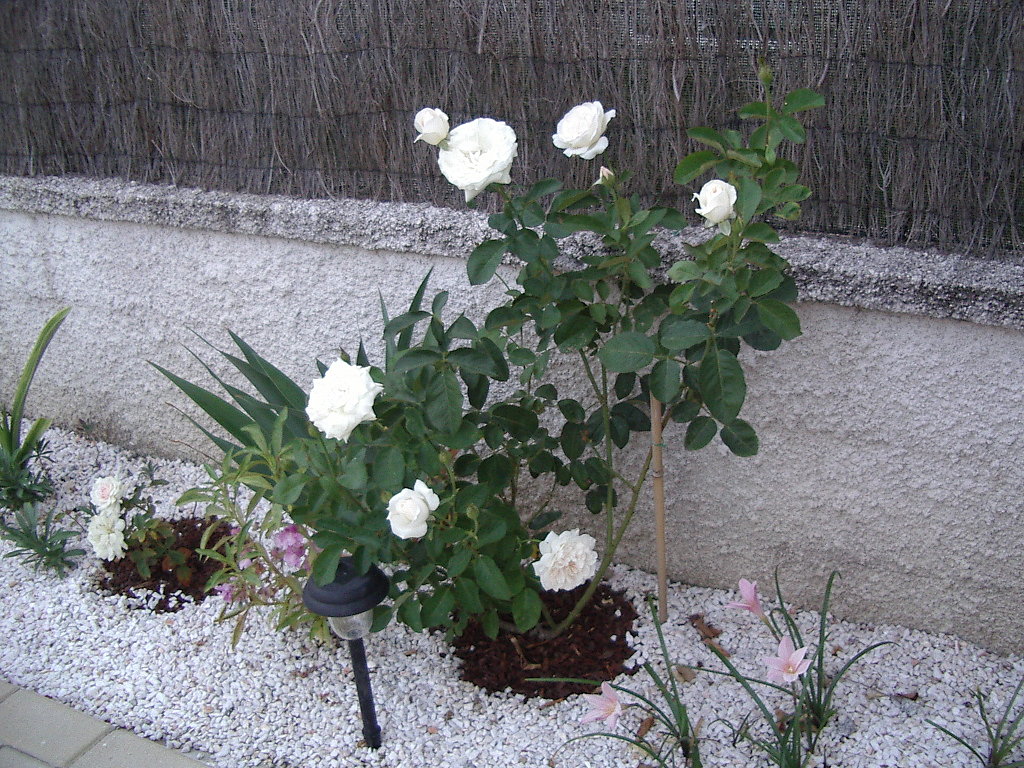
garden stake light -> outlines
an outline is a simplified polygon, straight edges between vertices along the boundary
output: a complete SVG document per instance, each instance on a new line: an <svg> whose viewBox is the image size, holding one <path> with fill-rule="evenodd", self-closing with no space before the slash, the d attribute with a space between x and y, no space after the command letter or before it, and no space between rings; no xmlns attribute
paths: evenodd
<svg viewBox="0 0 1024 768"><path fill-rule="evenodd" d="M321 587L312 579L308 580L303 590L303 604L313 613L326 617L333 632L348 643L363 723L363 735L367 745L375 750L381 746L381 732L376 717L363 639L370 631L373 610L387 595L390 584L387 576L377 566L371 566L366 574L357 574L352 557L343 557L339 562L334 580Z"/></svg>

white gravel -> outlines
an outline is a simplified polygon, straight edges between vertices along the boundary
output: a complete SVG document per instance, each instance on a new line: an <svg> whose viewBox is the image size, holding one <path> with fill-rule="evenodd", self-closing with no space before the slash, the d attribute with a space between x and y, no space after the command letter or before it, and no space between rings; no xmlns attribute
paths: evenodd
<svg viewBox="0 0 1024 768"><path fill-rule="evenodd" d="M251 621L238 647L230 648L231 625L213 623L222 603L217 596L170 614L156 614L96 590L97 565L88 559L65 579L32 571L16 558L0 559L0 676L145 736L188 751L218 768L362 766L475 768L513 766L592 768L638 765L639 759L623 742L589 738L562 746L566 740L601 728L577 724L587 707L579 696L555 703L508 694L491 695L459 679L458 665L440 636L416 634L396 624L366 641L384 746L377 752L360 746L361 726L347 653L338 646L319 646L299 631L277 633L266 622ZM971 690L993 691L998 706L1024 673L1024 658L999 656L957 639L897 627L835 622L829 643L838 649L830 662L838 666L860 649L878 641L893 641L859 663L841 684L837 696L838 718L827 728L813 765L852 768L957 768L971 765L967 752L924 722L928 717L982 745L982 726L972 705ZM725 607L736 593L673 584L665 633L676 662L721 667L685 618L698 611L724 632L718 639L741 669L761 676L759 658L775 651L771 639L752 615ZM722 719L737 723L754 709L735 681L704 673L682 688L693 720L703 719L701 750L705 766L761 766L769 763L745 745L734 746ZM115 447L55 429L48 433L58 505L64 509L84 502L94 476L111 473L138 474L144 461ZM165 517L178 516L171 500L204 477L200 468L186 463L155 460L157 476L171 483L153 492ZM638 602L656 588L652 574L618 566L611 581ZM640 603L641 618L632 641L637 661L652 660L662 672L654 627ZM657 698L645 673L615 681ZM635 731L642 717L631 708L620 722L620 732ZM817 615L801 614L812 636ZM0 541L0 555L14 547ZM750 574L766 583L768 574Z"/></svg>

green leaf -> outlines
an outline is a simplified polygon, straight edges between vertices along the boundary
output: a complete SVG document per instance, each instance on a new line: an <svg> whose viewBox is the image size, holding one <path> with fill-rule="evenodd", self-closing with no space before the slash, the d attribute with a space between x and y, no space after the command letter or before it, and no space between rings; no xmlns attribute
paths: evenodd
<svg viewBox="0 0 1024 768"><path fill-rule="evenodd" d="M529 520L527 524L530 531L536 532L553 523L561 517L561 512L556 510L546 510L535 515Z"/></svg>
<svg viewBox="0 0 1024 768"><path fill-rule="evenodd" d="M644 334L633 331L626 331L615 336L608 340L602 348L598 350L598 357L608 370L614 372L632 372L642 369L652 362L656 350L654 342Z"/></svg>
<svg viewBox="0 0 1024 768"><path fill-rule="evenodd" d="M799 318L794 310L785 303L773 299L763 298L755 303L762 323L785 340L792 340L801 334L801 330Z"/></svg>
<svg viewBox="0 0 1024 768"><path fill-rule="evenodd" d="M719 154L708 150L704 150L690 154L677 165L674 172L674 178L677 184L687 184L715 166L722 159Z"/></svg>
<svg viewBox="0 0 1024 768"><path fill-rule="evenodd" d="M453 350L447 354L449 362L462 370L486 376L495 377L498 371L490 355L481 350L468 347Z"/></svg>
<svg viewBox="0 0 1024 768"><path fill-rule="evenodd" d="M670 402L678 396L680 389L681 370L678 362L672 359L666 359L657 361L651 372L649 382L650 391L660 402Z"/></svg>
<svg viewBox="0 0 1024 768"><path fill-rule="evenodd" d="M394 446L385 446L376 452L371 470L374 481L377 486L396 492L404 486L405 462L402 452Z"/></svg>
<svg viewBox="0 0 1024 768"><path fill-rule="evenodd" d="M488 486L494 489L501 489L507 486L513 475L514 467L512 460L505 455L496 453L482 460L476 472L481 485Z"/></svg>
<svg viewBox="0 0 1024 768"><path fill-rule="evenodd" d="M345 548L343 543L336 542L327 545L316 557L313 563L311 574L316 584L323 586L333 581L336 575L342 550Z"/></svg>
<svg viewBox="0 0 1024 768"><path fill-rule="evenodd" d="M743 221L748 222L752 219L761 200L762 193L759 184L751 178L746 176L741 176L738 181L737 192L737 200L735 206L736 213Z"/></svg>
<svg viewBox="0 0 1024 768"><path fill-rule="evenodd" d="M707 340L711 334L707 325L698 321L686 319L677 315L670 315L663 320L659 330L659 342L667 349L672 352L677 352L685 350Z"/></svg>
<svg viewBox="0 0 1024 768"><path fill-rule="evenodd" d="M169 379L234 438L244 445L252 445L252 438L244 432L244 427L254 422L241 411L213 393L189 382L171 373L155 363L150 363L160 372Z"/></svg>
<svg viewBox="0 0 1024 768"><path fill-rule="evenodd" d="M699 416L689 422L684 439L684 445L687 450L698 450L708 445L715 436L717 432L717 425L714 420L706 416Z"/></svg>
<svg viewBox="0 0 1024 768"><path fill-rule="evenodd" d="M441 354L438 350L422 348L413 348L400 354L394 361L388 373L403 373L433 364L441 359Z"/></svg>
<svg viewBox="0 0 1024 768"><path fill-rule="evenodd" d="M743 229L743 237L747 240L766 243L772 243L779 242L779 236L777 232L768 225L762 222L758 222L749 225Z"/></svg>
<svg viewBox="0 0 1024 768"><path fill-rule="evenodd" d="M485 593L498 600L510 600L512 596L507 580L491 556L480 554L473 563L472 570L478 585Z"/></svg>
<svg viewBox="0 0 1024 768"><path fill-rule="evenodd" d="M452 434L458 431L462 417L463 396L462 389L456 376L451 371L443 371L435 377L428 388L425 409L425 413L429 422L444 434Z"/></svg>
<svg viewBox="0 0 1024 768"><path fill-rule="evenodd" d="M771 269L762 269L754 273L751 278L748 287L749 294L754 297L761 296L770 292L776 288L782 283L783 277L781 272Z"/></svg>
<svg viewBox="0 0 1024 768"><path fill-rule="evenodd" d="M767 119L770 113L770 106L765 102L753 102L745 105L739 109L738 114L741 119Z"/></svg>
<svg viewBox="0 0 1024 768"><path fill-rule="evenodd" d="M531 187L526 196L526 199L532 201L559 191L562 185L560 181L552 178L544 179L537 182Z"/></svg>
<svg viewBox="0 0 1024 768"><path fill-rule="evenodd" d="M453 587L459 608L471 614L477 614L483 611L483 607L480 597L479 589L476 583L470 579L463 577L455 580ZM467 552L471 552L471 550L463 550Z"/></svg>
<svg viewBox="0 0 1024 768"><path fill-rule="evenodd" d="M586 414L581 404L575 400L571 399L563 399L558 401L557 406L560 411L567 421L579 423L585 422Z"/></svg>
<svg viewBox="0 0 1024 768"><path fill-rule="evenodd" d="M584 437L585 429L581 424L573 422L567 422L563 427L560 438L560 444L565 456L571 460L579 458L585 451L586 443Z"/></svg>
<svg viewBox="0 0 1024 768"><path fill-rule="evenodd" d="M724 424L731 423L737 416L745 399L746 385L742 368L736 357L729 351L712 346L701 361L698 377L700 391L705 404L715 418Z"/></svg>
<svg viewBox="0 0 1024 768"><path fill-rule="evenodd" d="M526 588L513 597L512 605L513 619L519 632L525 632L537 625L541 615L541 601L534 589Z"/></svg>
<svg viewBox="0 0 1024 768"><path fill-rule="evenodd" d="M492 520L484 526L479 535L477 541L477 545L481 547L501 541L505 536L507 532L507 525L503 520Z"/></svg>
<svg viewBox="0 0 1024 768"><path fill-rule="evenodd" d="M759 446L757 435L749 423L742 419L737 418L730 424L725 426L721 431L721 438L725 444L735 455L743 457L753 456L758 452Z"/></svg>
<svg viewBox="0 0 1024 768"><path fill-rule="evenodd" d="M687 260L679 260L670 268L667 273L668 278L676 282L683 283L692 280L701 278L705 270L693 261Z"/></svg>
<svg viewBox="0 0 1024 768"><path fill-rule="evenodd" d="M728 146L725 138L719 132L707 127L697 127L688 129L686 133L691 138L702 143L707 144L716 148L721 152L725 152Z"/></svg>
<svg viewBox="0 0 1024 768"><path fill-rule="evenodd" d="M801 144L805 142L806 138L806 133L800 122L795 118L788 116L782 116L778 122L778 128L783 137L794 143Z"/></svg>
<svg viewBox="0 0 1024 768"><path fill-rule="evenodd" d="M511 435L518 440L525 441L531 438L537 430L539 424L537 414L524 408L511 404L504 403L494 407L491 413L498 423Z"/></svg>
<svg viewBox="0 0 1024 768"><path fill-rule="evenodd" d="M413 326L421 320L430 317L430 314L424 311L404 313L388 321L384 329L383 333L385 337L392 337L404 330Z"/></svg>
<svg viewBox="0 0 1024 768"><path fill-rule="evenodd" d="M469 256L467 263L467 272L469 280L472 285L480 285L489 281L494 275L507 249L507 240L486 240L478 245Z"/></svg>
<svg viewBox="0 0 1024 768"><path fill-rule="evenodd" d="M797 89L785 96L781 112L787 115L806 110L824 107L825 103L824 97L812 90L808 89Z"/></svg>
<svg viewBox="0 0 1024 768"><path fill-rule="evenodd" d="M500 622L496 610L491 608L480 616L481 625L486 636L491 639L495 639L498 635L500 627Z"/></svg>
<svg viewBox="0 0 1024 768"><path fill-rule="evenodd" d="M425 627L441 626L448 623L449 615L455 605L455 596L449 588L441 586L435 592L424 600L421 615L422 621Z"/></svg>
<svg viewBox="0 0 1024 768"><path fill-rule="evenodd" d="M590 316L583 314L577 314L557 326L554 335L554 340L559 349L565 350L582 349L591 343L597 334L597 326Z"/></svg>
<svg viewBox="0 0 1024 768"><path fill-rule="evenodd" d="M399 606L397 613L398 620L405 624L415 632L420 632L425 628L421 617L421 604L416 600L416 596L412 595Z"/></svg>
<svg viewBox="0 0 1024 768"><path fill-rule="evenodd" d="M283 506L288 506L294 504L298 499L303 489L306 478L303 474L296 473L287 475L278 482L275 486L272 493L272 501Z"/></svg>

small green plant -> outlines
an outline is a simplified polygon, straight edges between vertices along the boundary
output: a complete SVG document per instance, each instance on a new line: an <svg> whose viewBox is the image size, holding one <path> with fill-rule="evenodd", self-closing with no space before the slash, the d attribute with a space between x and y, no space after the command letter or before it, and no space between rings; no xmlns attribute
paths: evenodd
<svg viewBox="0 0 1024 768"><path fill-rule="evenodd" d="M980 717L984 725L988 747L986 752L977 749L969 741L931 720L926 721L941 732L952 738L969 751L984 768L1024 768L1024 727L1024 699L1021 695L1024 690L1024 677L1022 677L1007 702L1000 717L993 722L990 717L987 700L978 689L974 693ZM1013 753L1019 750L1017 759L1013 759Z"/></svg>
<svg viewBox="0 0 1024 768"><path fill-rule="evenodd" d="M42 512L39 504L28 502L14 509L13 516L13 526L0 521L0 536L15 544L17 548L7 553L5 557L16 557L24 560L38 569L42 568L53 571L62 577L74 566L74 559L86 553L81 549L67 549L69 539L75 535L75 531L61 528L56 525L58 517L52 509Z"/></svg>
<svg viewBox="0 0 1024 768"><path fill-rule="evenodd" d="M705 669L701 671L731 676L742 685L766 720L771 732L772 739L762 739L752 736L746 722L732 728L736 739L746 739L766 753L773 763L783 768L797 768L803 765L816 748L821 733L836 713L833 704L836 687L854 664L868 653L889 642L875 643L857 653L833 674L826 670L825 655L829 634L828 613L834 583L839 574L834 571L829 575L820 612L817 641L811 658L805 659L809 646L805 643L796 620L786 606L776 570L775 587L778 606L765 612L758 595L756 583L741 579L740 586L741 599L729 606L752 612L769 629L778 645L776 656L763 658L767 666L768 682L743 675L720 648L709 646L727 668L727 672ZM757 692L753 685L763 686L782 692L793 700L793 713L779 718Z"/></svg>
<svg viewBox="0 0 1024 768"><path fill-rule="evenodd" d="M614 729L624 709L635 706L647 713L655 726L641 729L635 737L606 731L593 732L572 738L566 744L589 738L605 737L629 743L660 768L670 768L678 765L701 768L698 739L700 724L694 725L690 720L686 705L682 702L672 663L653 599L647 599L657 633L666 674L663 678L648 661L642 667L655 685L664 703L660 705L643 695L623 686L601 683L601 694L586 695L590 704L590 711L581 719L581 724L603 720L608 727ZM598 681L569 678L537 678L542 682L567 682L598 685ZM618 693L623 693L633 698L635 702L622 703Z"/></svg>
<svg viewBox="0 0 1024 768"><path fill-rule="evenodd" d="M24 505L41 501L49 495L52 489L49 480L41 470L33 470L32 466L45 454L45 445L42 436L51 423L51 419L41 418L34 421L22 440L21 427L25 402L30 386L47 346L70 311L70 307L58 312L46 322L35 342L17 384L11 406L0 411L0 505L11 510L19 510Z"/></svg>
<svg viewBox="0 0 1024 768"><path fill-rule="evenodd" d="M202 538L199 553L221 564L221 568L213 574L205 589L218 593L225 601L217 621L235 620L231 643L237 645L252 609L258 606L271 608L270 617L278 630L310 622L310 634L326 638L330 634L325 621L306 610L302 601L303 585L309 574L310 547L305 528L294 524L285 524L283 506L268 497L273 487L265 479L285 477L291 447L284 442L283 432L288 413L282 412L275 422L268 440L255 425L245 428L255 447L227 453L219 466L206 465L209 481L184 493L176 504L200 504L211 521ZM271 506L264 514L265 502Z"/></svg>

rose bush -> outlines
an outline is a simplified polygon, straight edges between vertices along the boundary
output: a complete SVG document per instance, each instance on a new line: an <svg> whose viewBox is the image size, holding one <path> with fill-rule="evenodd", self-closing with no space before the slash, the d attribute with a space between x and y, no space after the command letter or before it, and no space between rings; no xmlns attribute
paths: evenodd
<svg viewBox="0 0 1024 768"><path fill-rule="evenodd" d="M378 607L374 627L380 629L394 616L414 629L438 625L460 633L473 618L493 637L505 621L526 632L541 623L554 635L569 627L595 591L642 500L652 453L649 447L635 477L625 477L618 456L637 434L651 431L651 400L664 404L661 426L681 424L686 449L699 450L717 437L737 456L750 456L759 450L755 429L740 416L748 387L738 355L742 344L767 351L800 334L799 320L789 305L797 293L786 262L768 247L779 239L766 217L794 218L810 191L796 183L797 167L777 151L783 138L804 139L796 113L822 103L811 91L795 91L777 108L769 97L740 109L740 116L762 121L746 141L738 131L690 128L689 137L710 147L685 157L675 169L675 181L686 185L708 174L724 184L700 203L699 216L719 218L719 232L668 269L669 282L661 281L662 258L653 244L658 229L681 230L688 217L668 207L645 209L623 189L627 175L602 169L595 187L574 191L549 178L522 190L510 186L517 139L511 126L482 117L456 127L437 145L439 171L471 201L487 188L503 197L503 208L487 219L495 234L474 249L466 263L470 284L488 283L508 254L521 264L505 303L490 312L482 324L445 314L447 292L427 300L425 279L405 311L392 318L383 304L383 358L373 365L361 343L353 361L342 351L344 369L361 371L355 397L304 391L232 333L242 356L225 354L263 399L229 388L230 402L164 371L224 428L232 440L210 434L227 453L216 479L250 488L281 520L285 514L311 534L317 551L310 573L320 584L332 580L342 553L350 554L361 572L374 563L392 564L390 603ZM566 114L554 138L583 157L608 146L602 134L613 112L592 101ZM575 486L586 509L602 518L603 552L591 535L550 530L560 516L558 486ZM590 393L578 400L546 380L547 366L555 353L573 356ZM574 607L560 622L546 616L541 594L545 589L569 589L590 579ZM560 260L560 240L585 230L601 243L573 267ZM524 504L523 485L541 486L536 507ZM330 410L339 401L361 403L359 409ZM495 394L493 382L513 382L504 395ZM426 117L414 127L423 135Z"/></svg>

